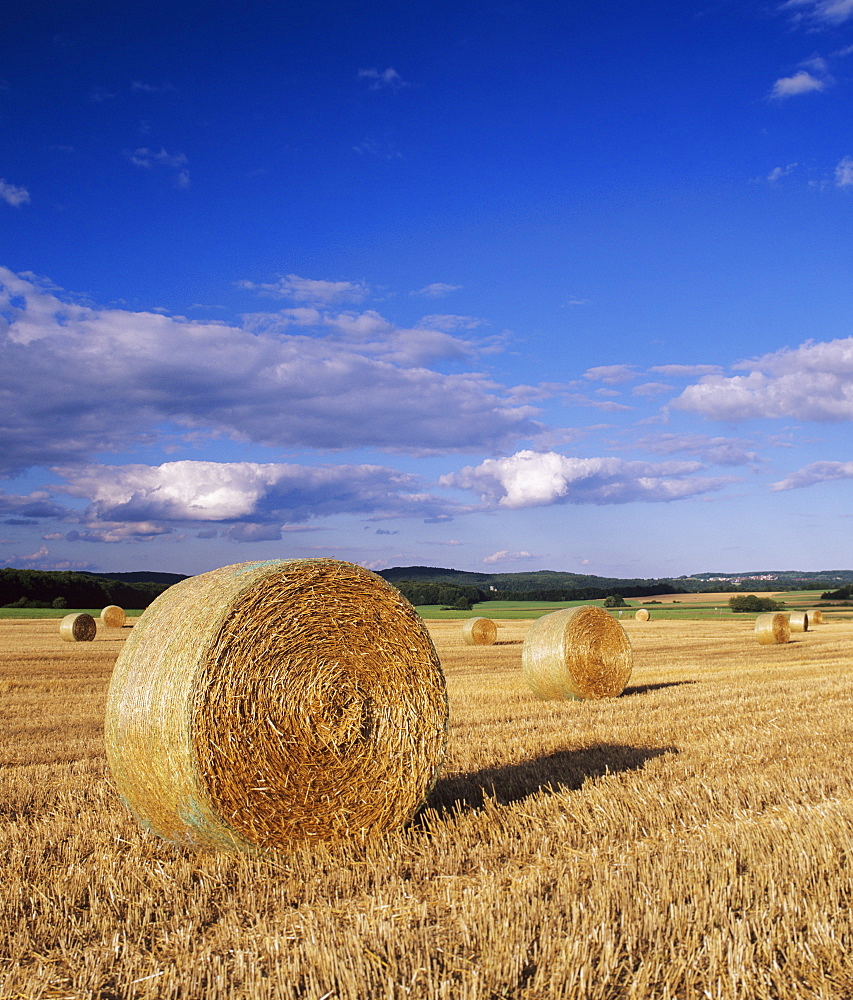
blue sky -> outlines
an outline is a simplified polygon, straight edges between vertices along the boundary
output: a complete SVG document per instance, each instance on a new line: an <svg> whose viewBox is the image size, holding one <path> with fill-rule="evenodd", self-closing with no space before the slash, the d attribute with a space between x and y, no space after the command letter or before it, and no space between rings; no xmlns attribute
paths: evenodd
<svg viewBox="0 0 853 1000"><path fill-rule="evenodd" d="M495 572L550 569L618 576L677 576L705 571L853 568L853 294L853 0L452 3L98 2L32 1L6 17L0 58L0 565L45 569L202 571L231 562L289 556L333 556L376 568L416 563Z"/></svg>

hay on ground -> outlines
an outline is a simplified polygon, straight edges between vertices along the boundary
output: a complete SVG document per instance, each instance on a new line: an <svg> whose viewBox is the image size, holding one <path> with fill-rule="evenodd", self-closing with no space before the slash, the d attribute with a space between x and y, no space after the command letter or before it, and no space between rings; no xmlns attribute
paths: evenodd
<svg viewBox="0 0 853 1000"><path fill-rule="evenodd" d="M648 621L651 616L649 610L644 608L642 608L637 611L635 615L635 619L639 621Z"/></svg>
<svg viewBox="0 0 853 1000"><path fill-rule="evenodd" d="M120 606L110 605L101 610L100 619L104 626L110 628L122 628L126 622L126 613Z"/></svg>
<svg viewBox="0 0 853 1000"><path fill-rule="evenodd" d="M790 641L790 623L787 615L781 612L769 612L758 616L755 621L755 632L758 642L762 644L775 644L786 643Z"/></svg>
<svg viewBox="0 0 853 1000"><path fill-rule="evenodd" d="M809 616L807 612L801 611L793 611L788 614L791 631L804 632L808 631L809 625Z"/></svg>
<svg viewBox="0 0 853 1000"><path fill-rule="evenodd" d="M60 624L60 635L63 640L71 642L94 641L97 629L95 619L87 613L72 613L64 617Z"/></svg>
<svg viewBox="0 0 853 1000"><path fill-rule="evenodd" d="M464 622L462 630L464 644L470 645L490 645L495 643L497 635L497 626L493 620L483 617L475 617Z"/></svg>
<svg viewBox="0 0 853 1000"><path fill-rule="evenodd" d="M410 604L386 581L361 567L331 559L292 559L232 565L182 581L160 595L139 618L117 661L108 692L105 733L107 756L118 790L144 827L180 845L247 851L284 848L297 842L362 840L408 822L436 780L447 743L448 710L443 672L427 629Z"/></svg>
<svg viewBox="0 0 853 1000"><path fill-rule="evenodd" d="M824 623L823 611L819 609L813 609L809 614L809 625L815 625Z"/></svg>
<svg viewBox="0 0 853 1000"><path fill-rule="evenodd" d="M536 620L528 631L522 647L522 666L525 679L536 696L543 699L596 699L619 696L629 680L632 668L632 649L626 634L619 622L601 608L594 606L580 606L550 613Z"/></svg>

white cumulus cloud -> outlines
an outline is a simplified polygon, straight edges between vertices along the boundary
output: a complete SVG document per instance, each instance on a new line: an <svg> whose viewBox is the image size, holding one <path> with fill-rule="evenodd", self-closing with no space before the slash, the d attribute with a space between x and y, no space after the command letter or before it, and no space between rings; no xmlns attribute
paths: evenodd
<svg viewBox="0 0 853 1000"><path fill-rule="evenodd" d="M786 348L753 360L739 363L733 367L750 369L748 374L735 376L709 375L687 388L669 405L673 408L696 413L710 419L735 422L755 418L790 418L820 422L844 421L853 418L853 337L824 342L808 342L795 349Z"/></svg>
<svg viewBox="0 0 853 1000"><path fill-rule="evenodd" d="M434 516L452 509L452 504L425 493L418 476L375 465L338 465L310 466L284 463L222 462L185 460L153 465L58 467L54 471L66 481L54 491L89 500L90 506L85 516L91 523L237 522L254 527L235 528L230 534L238 540L259 540L262 529L270 537L279 537L282 524L341 514L380 516Z"/></svg>
<svg viewBox="0 0 853 1000"><path fill-rule="evenodd" d="M574 458L551 452L524 450L505 458L487 459L481 463L441 477L440 485L474 491L486 506L514 509L563 503L610 504L614 503L670 501L708 492L728 483L729 479L695 476L703 467L698 461L651 463L610 458Z"/></svg>
<svg viewBox="0 0 853 1000"><path fill-rule="evenodd" d="M771 90L771 97L775 99L782 99L807 93L823 91L827 85L826 79L817 77L806 70L801 70L790 76L777 79Z"/></svg>

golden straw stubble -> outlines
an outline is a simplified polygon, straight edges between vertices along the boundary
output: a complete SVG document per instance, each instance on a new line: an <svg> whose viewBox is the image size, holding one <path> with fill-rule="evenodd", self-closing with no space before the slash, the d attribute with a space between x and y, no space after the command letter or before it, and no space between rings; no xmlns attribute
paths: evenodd
<svg viewBox="0 0 853 1000"><path fill-rule="evenodd" d="M497 635L497 626L493 620L483 617L475 617L464 622L462 631L464 644L469 645L490 645L495 643Z"/></svg>
<svg viewBox="0 0 853 1000"><path fill-rule="evenodd" d="M522 667L525 679L536 696L542 699L597 699L617 696L623 691L632 673L632 649L626 633L618 621L601 608L594 606L581 606L553 612L540 618L532 624L525 637L522 650Z"/></svg>
<svg viewBox="0 0 853 1000"><path fill-rule="evenodd" d="M770 612L757 616L755 623L755 634L759 644L783 644L790 641L790 622L787 614L780 612Z"/></svg>
<svg viewBox="0 0 853 1000"><path fill-rule="evenodd" d="M156 599L138 620L119 657L109 688L105 733L107 756L118 791L145 827L178 844L241 851L276 849L311 840L363 840L408 822L437 779L447 741L447 701L442 668L425 625L405 598L383 579L353 564L327 559L296 559L232 565L180 582Z"/></svg>
<svg viewBox="0 0 853 1000"><path fill-rule="evenodd" d="M94 641L97 629L95 619L87 613L73 613L63 617L60 626L60 635L63 640L73 642Z"/></svg>

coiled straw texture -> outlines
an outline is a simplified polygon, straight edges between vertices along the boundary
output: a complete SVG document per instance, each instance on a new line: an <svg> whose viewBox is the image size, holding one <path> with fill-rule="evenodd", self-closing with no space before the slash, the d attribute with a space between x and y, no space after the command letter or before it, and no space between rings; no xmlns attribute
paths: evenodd
<svg viewBox="0 0 853 1000"><path fill-rule="evenodd" d="M542 699L596 699L618 696L627 684L632 672L632 649L626 634L619 622L602 609L594 606L581 606L553 612L540 618L531 625L524 640L522 651L522 666L525 679L536 696Z"/></svg>
<svg viewBox="0 0 853 1000"><path fill-rule="evenodd" d="M298 559L232 565L182 581L159 596L138 620L117 661L108 693L105 733L107 756L118 790L144 827L177 844L254 852L319 840L362 840L408 822L436 780L446 747L448 715L443 671L426 627L402 595L379 577L355 565L330 559Z"/></svg>
<svg viewBox="0 0 853 1000"><path fill-rule="evenodd" d="M101 610L100 619L104 626L110 628L122 628L126 622L126 613L120 606L110 605Z"/></svg>
<svg viewBox="0 0 853 1000"><path fill-rule="evenodd" d="M478 617L466 620L462 627L463 640L466 645L490 645L495 643L497 635L497 626L493 620L483 617Z"/></svg>
<svg viewBox="0 0 853 1000"><path fill-rule="evenodd" d="M651 616L649 610L644 608L642 608L637 611L635 615L635 619L639 621L648 621Z"/></svg>
<svg viewBox="0 0 853 1000"><path fill-rule="evenodd" d="M782 644L790 641L790 623L787 615L781 612L771 612L757 616L755 623L755 632L758 642L762 644Z"/></svg>
<svg viewBox="0 0 853 1000"><path fill-rule="evenodd" d="M63 617L60 626L60 635L63 640L73 642L94 641L97 629L95 619L87 613L73 613Z"/></svg>
<svg viewBox="0 0 853 1000"><path fill-rule="evenodd" d="M809 616L807 612L801 611L793 611L788 614L791 632L806 632L809 628Z"/></svg>
<svg viewBox="0 0 853 1000"><path fill-rule="evenodd" d="M813 609L809 614L809 625L815 624L815 625L824 623L823 612L819 609Z"/></svg>

